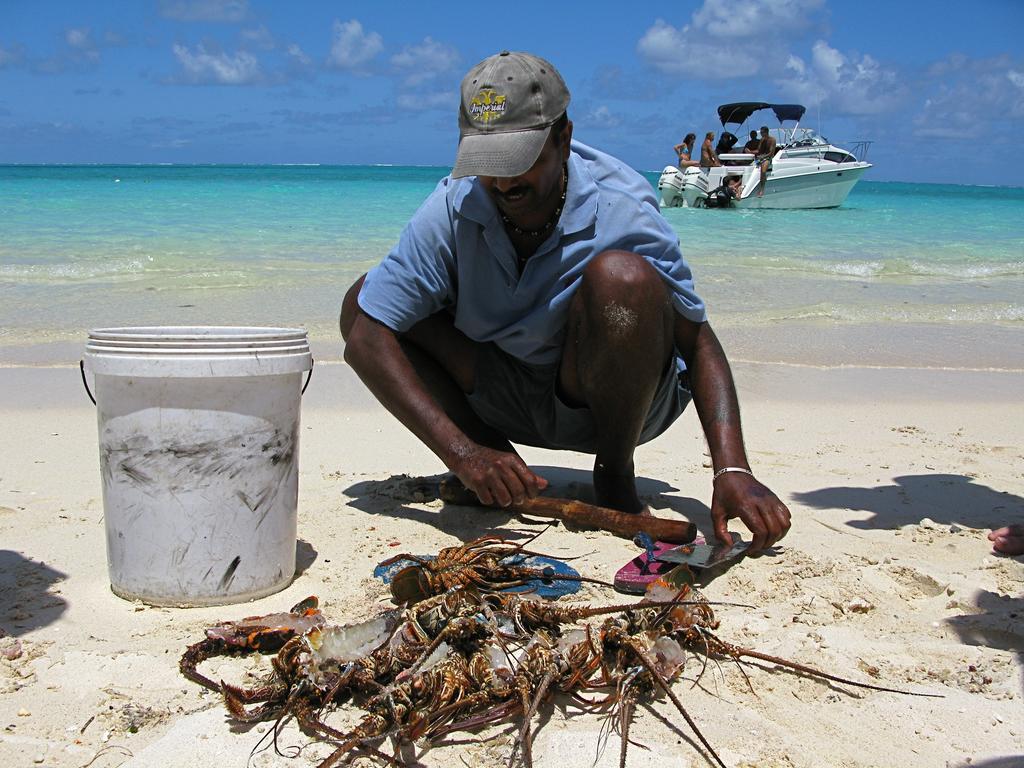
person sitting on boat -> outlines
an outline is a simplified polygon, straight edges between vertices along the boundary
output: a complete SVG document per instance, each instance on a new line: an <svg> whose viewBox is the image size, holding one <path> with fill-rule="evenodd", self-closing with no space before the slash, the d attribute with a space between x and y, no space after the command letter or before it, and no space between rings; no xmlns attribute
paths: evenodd
<svg viewBox="0 0 1024 768"><path fill-rule="evenodd" d="M749 135L749 139L744 146L743 151L748 154L757 155L760 144L760 140L756 130L752 130Z"/></svg>
<svg viewBox="0 0 1024 768"><path fill-rule="evenodd" d="M683 169L690 167L695 167L701 165L696 161L691 159L692 152L695 140L695 133L688 133L680 144L675 145L674 149L678 158L678 168Z"/></svg>
<svg viewBox="0 0 1024 768"><path fill-rule="evenodd" d="M739 160L723 159L722 156L730 154L734 152L734 147L738 141L738 137L728 131L723 131L718 140L715 150L715 154L722 164L727 166L741 164Z"/></svg>
<svg viewBox="0 0 1024 768"><path fill-rule="evenodd" d="M701 150L701 155L700 166L705 168L710 167L716 167L722 165L713 147L713 142L715 135L714 131L709 131L706 135Z"/></svg>
<svg viewBox="0 0 1024 768"><path fill-rule="evenodd" d="M722 154L728 154L732 152L738 139L735 135L728 131L723 131L715 148L715 153L720 158Z"/></svg>
<svg viewBox="0 0 1024 768"><path fill-rule="evenodd" d="M759 197L763 197L766 186L767 176L770 169L772 159L779 150L776 139L771 135L768 126L762 126L760 130L761 136L758 148L756 160L760 165L760 180L757 195Z"/></svg>
<svg viewBox="0 0 1024 768"><path fill-rule="evenodd" d="M736 175L731 175L724 178L722 185L710 192L705 202L705 207L712 208L727 208L732 206L733 200L740 196L742 189L742 176Z"/></svg>
<svg viewBox="0 0 1024 768"><path fill-rule="evenodd" d="M566 85L550 62L530 54L502 52L473 67L461 82L460 137L455 166L412 217L392 251L347 291L339 319L346 361L386 408L425 444L486 505L506 507L537 496L549 483L522 460L512 443L593 454L593 491L598 504L627 513L648 512L636 489L635 447L663 433L692 399L704 430L713 463L711 517L716 538L731 542L727 519L739 517L752 533L754 551L773 545L790 529L790 513L779 498L753 476L745 455L737 396L727 359L710 325L674 228L661 215L650 181L618 159L574 140Z"/></svg>

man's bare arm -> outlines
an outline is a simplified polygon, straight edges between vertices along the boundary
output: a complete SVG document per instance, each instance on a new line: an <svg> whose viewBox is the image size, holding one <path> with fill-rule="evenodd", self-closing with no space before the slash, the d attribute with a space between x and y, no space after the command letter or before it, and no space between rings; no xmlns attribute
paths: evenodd
<svg viewBox="0 0 1024 768"><path fill-rule="evenodd" d="M382 404L432 451L486 504L505 506L537 495L547 482L532 472L516 453L487 447L472 440L448 415L431 393L410 360L395 332L356 309L346 333L345 359Z"/></svg>
<svg viewBox="0 0 1024 768"><path fill-rule="evenodd" d="M727 466L750 470L743 443L739 406L731 371L719 341L708 323L695 323L677 315L675 322L675 339L677 348L687 364L694 403L706 437L715 471ZM727 472L714 481L712 515L716 536L721 542L728 539L727 520L738 517L754 535L751 550L755 552L770 546L783 537L790 528L790 514L787 508L770 490L751 475L737 472Z"/></svg>

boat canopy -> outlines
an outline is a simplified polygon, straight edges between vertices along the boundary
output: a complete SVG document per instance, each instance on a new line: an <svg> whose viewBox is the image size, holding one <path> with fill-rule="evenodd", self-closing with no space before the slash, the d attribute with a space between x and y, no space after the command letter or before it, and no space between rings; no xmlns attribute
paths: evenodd
<svg viewBox="0 0 1024 768"><path fill-rule="evenodd" d="M771 109L780 123L787 120L799 121L805 112L805 107L797 104L775 104L760 102L740 102L722 105L718 107L718 114L723 127L728 123L743 124L754 112L764 109Z"/></svg>

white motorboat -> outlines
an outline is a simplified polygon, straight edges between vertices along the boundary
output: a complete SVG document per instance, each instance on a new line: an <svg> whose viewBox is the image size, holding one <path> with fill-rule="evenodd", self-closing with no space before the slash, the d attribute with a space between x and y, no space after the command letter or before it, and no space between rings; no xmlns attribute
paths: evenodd
<svg viewBox="0 0 1024 768"><path fill-rule="evenodd" d="M731 207L742 208L805 209L838 207L870 166L865 160L870 141L857 142L851 150L837 147L811 129L800 127L799 122L805 111L802 105L743 102L723 105L717 109L724 130L722 136L727 148L737 137L727 130L728 124L736 124L738 135L746 135L738 129L754 113L768 108L773 111L781 126L773 131L778 148L769 168L763 195L758 195L761 179L760 167L753 154L726 151L719 154L721 166L680 168L668 165L662 173L658 184L660 207L712 207L716 201L715 193L732 176L741 176L740 191L731 202ZM781 125L788 120L796 124L791 128ZM719 150L724 147L720 139Z"/></svg>

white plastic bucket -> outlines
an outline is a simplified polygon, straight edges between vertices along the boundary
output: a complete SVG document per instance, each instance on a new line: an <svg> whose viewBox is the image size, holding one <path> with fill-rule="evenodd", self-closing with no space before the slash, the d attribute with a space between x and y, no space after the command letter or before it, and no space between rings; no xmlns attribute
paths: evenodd
<svg viewBox="0 0 1024 768"><path fill-rule="evenodd" d="M222 605L269 595L287 586L294 576L297 520L297 479L302 373L313 368L306 332L302 329L219 327L131 327L91 330L82 368L94 373L108 565L111 587L117 595L155 605Z"/></svg>

